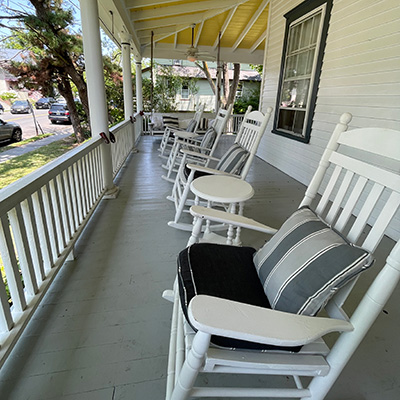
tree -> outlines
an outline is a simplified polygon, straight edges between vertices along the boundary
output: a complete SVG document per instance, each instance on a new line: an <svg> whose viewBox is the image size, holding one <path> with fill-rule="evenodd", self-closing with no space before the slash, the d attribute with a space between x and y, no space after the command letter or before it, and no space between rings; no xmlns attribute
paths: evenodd
<svg viewBox="0 0 400 400"><path fill-rule="evenodd" d="M240 76L240 63L233 63L234 70L232 82L230 82L229 77L228 64L224 62L221 64L222 74L223 90L223 94L221 98L222 105L227 108L234 103ZM203 61L202 60L202 64L195 62L196 66L202 70L206 76L206 77L215 96L217 92L217 88L214 81L211 76L207 62Z"/></svg>
<svg viewBox="0 0 400 400"><path fill-rule="evenodd" d="M176 106L175 99L177 94L183 85L188 86L191 93L194 94L198 92L197 82L196 78L181 76L175 72L174 68L170 66L165 66L156 64L156 69L157 71L155 81L153 85L153 104L151 104L151 80L149 79L143 78L143 98L146 111L150 111L152 107L158 112L171 112L176 111Z"/></svg>
<svg viewBox="0 0 400 400"><path fill-rule="evenodd" d="M0 16L0 21L11 19L20 21L19 27L11 28L14 33L14 39L23 49L29 49L30 57L30 63L15 63L9 67L11 73L20 77L21 81L32 88L36 88L46 94L51 90L52 86L56 86L59 92L66 100L69 109L74 130L78 143L83 140L83 131L80 120L72 89L71 80L75 86L87 117L89 120L89 109L86 83L84 79L84 67L82 38L78 35L70 34L69 27L73 22L73 14L71 9L63 9L63 0L29 0L35 10L35 14L29 14L23 11L9 9L11 15ZM0 22L0 26L9 28L6 24Z"/></svg>

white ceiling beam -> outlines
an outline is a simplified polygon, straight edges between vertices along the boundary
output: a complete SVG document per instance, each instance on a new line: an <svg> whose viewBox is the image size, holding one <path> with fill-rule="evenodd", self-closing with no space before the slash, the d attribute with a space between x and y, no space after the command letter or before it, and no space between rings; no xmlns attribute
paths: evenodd
<svg viewBox="0 0 400 400"><path fill-rule="evenodd" d="M186 25L187 28L193 24L198 24L204 21L224 12L230 8L224 9L215 9L204 12L187 15L183 15L158 19L139 22L135 23L136 30L151 29L155 29L159 27L174 25Z"/></svg>
<svg viewBox="0 0 400 400"><path fill-rule="evenodd" d="M203 13L198 13L190 15L191 16L186 15L182 16L169 17L155 20L149 20L140 22L136 22L135 25L136 30L141 30L146 29L146 30L169 26L180 25L185 24L187 27L194 23L200 23L204 19L206 12L201 12Z"/></svg>
<svg viewBox="0 0 400 400"><path fill-rule="evenodd" d="M240 35L234 44L232 48L233 51L235 51L244 38L250 30L258 18L267 6L269 4L269 0L264 0L260 5L256 12L255 12L247 25L241 33Z"/></svg>
<svg viewBox="0 0 400 400"><path fill-rule="evenodd" d="M125 3L126 8L130 9L134 8L138 8L152 6L157 6L172 2L170 1L172 0L126 0ZM186 0L173 0L176 1L184 2Z"/></svg>
<svg viewBox="0 0 400 400"><path fill-rule="evenodd" d="M266 29L254 43L252 47L250 48L250 52L253 53L262 42L263 41L264 41L267 35L267 31Z"/></svg>
<svg viewBox="0 0 400 400"><path fill-rule="evenodd" d="M157 30L157 29L153 30L154 34L154 35L153 39L155 43L164 39L174 34L177 34L183 30L187 29L189 27L186 25L182 25L178 26L175 26L173 30L173 31L170 32L161 30ZM141 40L142 46L148 46L151 44L150 37L149 35L144 39L149 38L148 40Z"/></svg>
<svg viewBox="0 0 400 400"><path fill-rule="evenodd" d="M232 8L229 13L222 26L220 31L221 33L221 38L222 38L226 30L238 7L237 5L236 7ZM217 35L217 37L215 41L213 46L214 50L218 47L219 35Z"/></svg>
<svg viewBox="0 0 400 400"><path fill-rule="evenodd" d="M169 7L156 7L151 9L132 11L131 16L132 21L136 21L170 16L183 14L187 13L202 12L214 9L220 9L234 7L246 2L247 0L204 0L202 1L198 1L194 3L189 3L171 6Z"/></svg>
<svg viewBox="0 0 400 400"><path fill-rule="evenodd" d="M194 47L197 47L198 45L199 40L204 26L204 21L202 21L198 27L197 33L194 41Z"/></svg>
<svg viewBox="0 0 400 400"><path fill-rule="evenodd" d="M151 35L151 31L158 35L165 35L169 36L174 34L177 30L176 29L176 25L173 26L163 27L152 29L138 31L137 34L139 39L142 40L147 37L149 38ZM186 28L188 27L185 24Z"/></svg>

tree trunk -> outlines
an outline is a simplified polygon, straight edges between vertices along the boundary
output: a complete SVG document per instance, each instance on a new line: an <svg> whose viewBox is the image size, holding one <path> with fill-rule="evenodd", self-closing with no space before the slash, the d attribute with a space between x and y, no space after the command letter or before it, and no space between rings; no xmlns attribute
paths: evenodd
<svg viewBox="0 0 400 400"><path fill-rule="evenodd" d="M209 83L214 95L216 94L216 86L211 76L208 66L207 62L203 61L202 60L203 65L200 64L196 62L196 66L198 67L204 72Z"/></svg>
<svg viewBox="0 0 400 400"><path fill-rule="evenodd" d="M222 62L222 71L223 77L222 75L223 81L223 97L222 102L225 107L226 108L227 108L229 93L230 93L229 82L229 77L228 64L224 62L223 64Z"/></svg>
<svg viewBox="0 0 400 400"><path fill-rule="evenodd" d="M71 119L72 124L76 138L77 142L81 144L84 140L84 137L81 124L80 123L80 119L78 111L77 112L75 101L72 93L72 89L70 83L69 77L62 74L60 80L58 83L58 89L61 94L66 100Z"/></svg>
<svg viewBox="0 0 400 400"><path fill-rule="evenodd" d="M229 96L227 100L227 104L228 106L233 103L234 103L239 82L240 76L240 64L238 63L234 63L234 73L232 82L230 86L229 92Z"/></svg>

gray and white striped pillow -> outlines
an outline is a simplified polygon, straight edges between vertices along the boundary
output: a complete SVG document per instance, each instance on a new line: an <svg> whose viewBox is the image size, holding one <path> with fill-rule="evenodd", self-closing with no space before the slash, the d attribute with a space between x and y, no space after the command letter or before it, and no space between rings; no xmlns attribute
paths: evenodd
<svg viewBox="0 0 400 400"><path fill-rule="evenodd" d="M241 147L241 146L237 144L233 144L224 155L217 164L216 169L220 171L239 175L249 155L249 152Z"/></svg>
<svg viewBox="0 0 400 400"><path fill-rule="evenodd" d="M273 309L299 314L310 315L315 315L336 291L359 273L372 265L373 259L370 253L363 249L353 245L319 218L314 212L307 207L303 207L296 211L282 226L279 230L254 256L254 263L265 292Z"/></svg>

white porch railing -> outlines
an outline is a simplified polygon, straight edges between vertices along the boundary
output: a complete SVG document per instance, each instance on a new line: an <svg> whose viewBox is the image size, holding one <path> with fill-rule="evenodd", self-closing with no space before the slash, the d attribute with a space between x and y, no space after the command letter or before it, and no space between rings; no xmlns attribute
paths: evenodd
<svg viewBox="0 0 400 400"><path fill-rule="evenodd" d="M133 148L135 143L134 130L134 124L129 121L123 121L112 128L112 131L116 138L116 142L113 144L111 144L111 149L113 168L113 177L115 177L124 163L127 157Z"/></svg>
<svg viewBox="0 0 400 400"><path fill-rule="evenodd" d="M12 184L0 191L0 253L9 290L8 297L4 280L0 280L0 367L8 355L58 271L68 257L72 255L74 245L104 194L100 147L103 142L101 136L91 140ZM113 161L113 172L115 176L133 147L134 141L131 121L126 121L111 129L117 139L111 146Z"/></svg>
<svg viewBox="0 0 400 400"><path fill-rule="evenodd" d="M225 131L231 133L236 133L239 131L240 125L244 117L244 114L232 114L229 120L228 121ZM144 135L151 134L151 125L150 127L151 119L151 113L145 113L143 117L143 129L142 131ZM163 114L159 113L157 114L161 115ZM176 113L177 116L180 113Z"/></svg>

